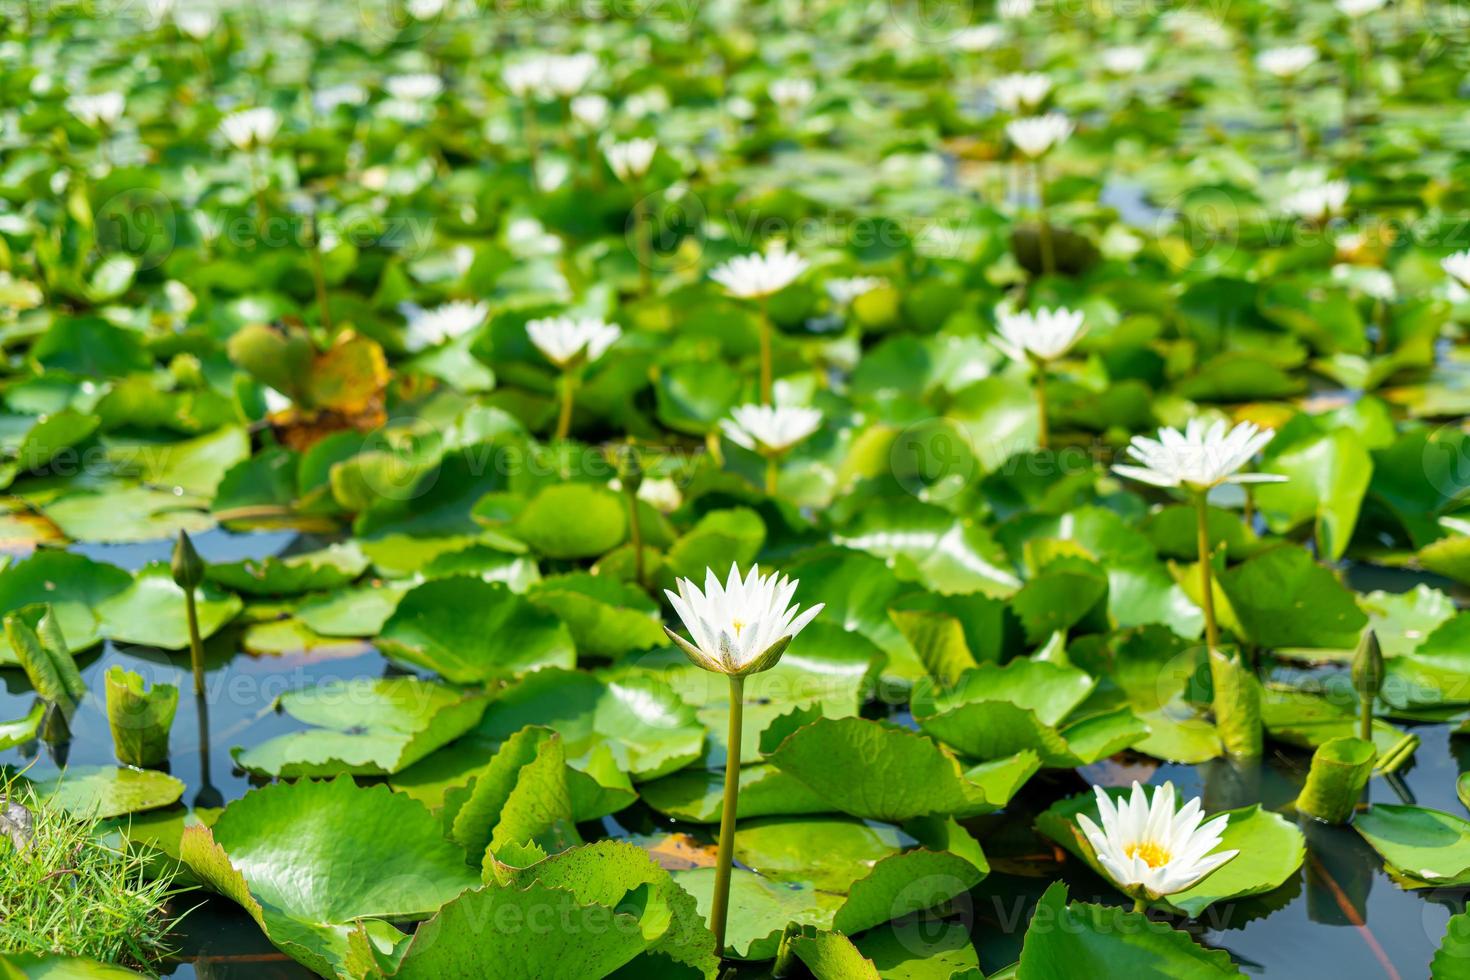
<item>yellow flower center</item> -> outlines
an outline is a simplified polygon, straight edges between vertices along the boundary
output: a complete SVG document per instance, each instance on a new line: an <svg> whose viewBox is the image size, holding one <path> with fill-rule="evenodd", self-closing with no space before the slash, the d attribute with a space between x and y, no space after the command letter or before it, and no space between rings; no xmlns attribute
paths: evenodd
<svg viewBox="0 0 1470 980"><path fill-rule="evenodd" d="M736 637L740 636L745 624L741 621L735 620L732 624Z"/></svg>
<svg viewBox="0 0 1470 980"><path fill-rule="evenodd" d="M1130 857L1139 857L1151 868L1158 868L1168 863L1171 858L1170 853L1159 843L1152 841L1147 841L1129 845L1124 852Z"/></svg>

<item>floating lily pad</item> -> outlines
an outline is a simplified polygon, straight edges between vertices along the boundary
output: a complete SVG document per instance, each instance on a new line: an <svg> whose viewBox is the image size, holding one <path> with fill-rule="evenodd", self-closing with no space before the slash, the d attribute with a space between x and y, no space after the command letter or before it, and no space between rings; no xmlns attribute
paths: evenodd
<svg viewBox="0 0 1470 980"><path fill-rule="evenodd" d="M96 608L102 631L111 640L173 650L186 648L190 642L187 620L185 593L175 582L168 565L156 561L140 569L130 586L100 602ZM195 591L200 638L209 638L235 618L244 606L239 597L207 584Z"/></svg>
<svg viewBox="0 0 1470 980"><path fill-rule="evenodd" d="M391 658L433 671L453 683L471 683L507 677L546 667L573 667L576 655L570 631L557 617L539 609L501 583L461 577L428 581L405 594L377 637L379 645Z"/></svg>
<svg viewBox="0 0 1470 980"><path fill-rule="evenodd" d="M1470 821L1454 815L1423 807L1391 804L1377 804L1357 816L1352 825L1383 859L1388 869L1405 888L1458 887L1470 884Z"/></svg>
<svg viewBox="0 0 1470 980"><path fill-rule="evenodd" d="M251 747L231 749L237 765L251 772L280 777L355 775L392 775L470 730L480 719L490 697L410 678L379 678L325 683L281 696L279 709L314 728L282 735Z"/></svg>
<svg viewBox="0 0 1470 980"><path fill-rule="evenodd" d="M584 574L567 574L544 579L527 589L527 597L537 606L557 615L570 629L579 652L589 655L616 658L626 653L662 645L667 642L658 613L658 608L642 590L607 576Z"/></svg>
<svg viewBox="0 0 1470 980"><path fill-rule="evenodd" d="M56 776L33 783L35 790L69 813L81 819L104 819L168 806L180 800L185 788L183 781L166 773L127 767L105 767L71 767Z"/></svg>
<svg viewBox="0 0 1470 980"><path fill-rule="evenodd" d="M68 647L73 653L83 651L101 641L102 630L96 609L99 604L129 588L133 579L128 573L114 566L93 561L83 556L64 552L43 551L0 572L0 612L8 613L34 603L50 603ZM0 663L17 663L8 641L0 634Z"/></svg>
<svg viewBox="0 0 1470 980"><path fill-rule="evenodd" d="M1126 976L1140 980L1202 980L1243 976L1225 951L1202 949L1188 934L1134 912L1111 906L1066 902L1067 887L1059 882L1052 884L1042 898L1024 940L1017 976L1057 977L1081 975Z"/></svg>
<svg viewBox="0 0 1470 980"><path fill-rule="evenodd" d="M613 675L604 680L582 673L549 668L529 675L501 694L490 707L477 729L480 735L493 739L505 739L528 724L549 726L559 732L565 741L568 758L576 762L599 745L608 745L619 767L639 781L666 775L691 763L702 754L705 731L690 707L680 700L671 688L656 679L638 674Z"/></svg>
<svg viewBox="0 0 1470 980"><path fill-rule="evenodd" d="M247 559L239 562L214 564L207 567L208 578L232 591L263 596L290 595L338 588L356 579L368 567L368 560L354 544L333 545L319 551L285 557L272 556L261 560Z"/></svg>
<svg viewBox="0 0 1470 980"><path fill-rule="evenodd" d="M212 828L186 827L181 836L181 856L191 871L210 887L239 902L275 944L305 966L327 976L346 971L349 936L358 920L423 918L480 881L478 873L464 862L462 851L442 836L437 820L418 803L382 787L357 787L348 776L325 782L278 783L254 790L225 808ZM402 934L382 921L368 927L375 941L396 941Z"/></svg>

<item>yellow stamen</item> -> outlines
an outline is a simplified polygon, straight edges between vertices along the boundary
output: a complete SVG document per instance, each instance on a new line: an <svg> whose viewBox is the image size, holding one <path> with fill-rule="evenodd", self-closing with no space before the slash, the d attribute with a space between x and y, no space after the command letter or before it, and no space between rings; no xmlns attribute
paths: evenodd
<svg viewBox="0 0 1470 980"><path fill-rule="evenodd" d="M741 633L745 624L742 622L737 620L732 622L733 628L737 638Z"/></svg>
<svg viewBox="0 0 1470 980"><path fill-rule="evenodd" d="M1147 841L1130 845L1124 850L1128 857L1140 857L1151 868L1158 868L1168 863L1172 857L1159 842Z"/></svg>

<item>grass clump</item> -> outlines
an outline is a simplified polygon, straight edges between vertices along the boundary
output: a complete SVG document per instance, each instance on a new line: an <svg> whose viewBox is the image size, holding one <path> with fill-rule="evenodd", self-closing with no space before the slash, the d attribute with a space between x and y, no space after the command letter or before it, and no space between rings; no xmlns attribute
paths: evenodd
<svg viewBox="0 0 1470 980"><path fill-rule="evenodd" d="M156 974L156 963L170 951L165 941L174 921L166 906L174 891L170 872L151 878L146 858L114 847L101 839L94 822L77 819L38 800L23 779L0 783L0 952L80 956Z"/></svg>

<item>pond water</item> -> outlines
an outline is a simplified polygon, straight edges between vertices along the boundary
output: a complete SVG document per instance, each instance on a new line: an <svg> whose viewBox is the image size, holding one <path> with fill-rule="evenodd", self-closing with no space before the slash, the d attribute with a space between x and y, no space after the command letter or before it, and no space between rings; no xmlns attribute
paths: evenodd
<svg viewBox="0 0 1470 980"><path fill-rule="evenodd" d="M1423 978L1451 914L1465 910L1466 889L1405 891L1384 874L1376 855L1353 830L1303 822L1309 857L1293 880L1269 895L1213 907L1190 926L1205 944L1227 950L1249 975L1282 977ZM944 923L918 923L913 928L968 928L986 973L1015 962L1031 911L1050 880L1059 875L1069 883L1073 899L1116 903L1118 895L1092 872L1031 832L1034 817L1057 799L1087 790L1087 780L1104 784L1172 780L1185 795L1202 795L1210 809L1259 804L1281 811L1296 797L1310 761L1306 753L1274 746L1261 768L1242 772L1223 760L1199 766L1162 765L1142 757L1119 756L1080 771L1040 773L1004 812L970 821L994 869ZM181 701L171 738L171 772L186 784L185 802L216 807L247 793L252 780L234 766L229 750L306 726L272 709L279 694L323 681L378 676L400 672L373 649L345 647L342 654L256 657L237 652L238 632L225 632L207 644L208 710L206 739L189 693L191 682L187 654L109 643L80 662L89 691L103 691L102 675L113 663L181 689ZM181 978L305 978L313 975L277 951L233 901L192 893L179 903L190 910L177 934L178 957L165 968L166 975ZM1457 773L1470 767L1470 738L1452 738L1448 725L1420 725L1412 729L1423 739L1412 761L1390 782L1376 778L1369 787L1370 800L1416 803L1460 813L1454 787ZM236 534L216 530L195 540L210 561L239 560L320 548L324 540L291 532ZM82 766L115 763L102 698L90 696L77 712L63 760ZM681 826L638 804L601 824L582 827L585 838L682 831L708 842L713 828ZM123 546L77 546L75 550L131 570L169 556L171 541ZM0 717L18 717L30 708L33 696L19 671L0 669ZM1404 591L1427 579L1419 574L1349 569L1356 587ZM55 773L59 760L51 749L34 744L0 754L0 764L31 764L36 775ZM766 976L768 964L741 975Z"/></svg>

